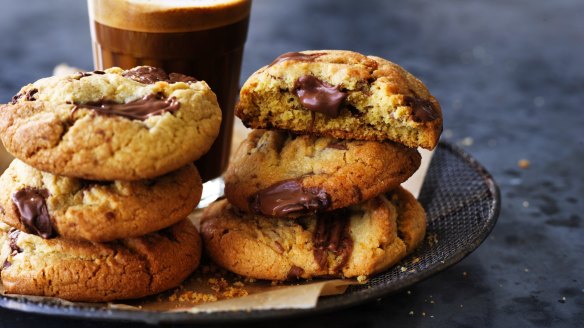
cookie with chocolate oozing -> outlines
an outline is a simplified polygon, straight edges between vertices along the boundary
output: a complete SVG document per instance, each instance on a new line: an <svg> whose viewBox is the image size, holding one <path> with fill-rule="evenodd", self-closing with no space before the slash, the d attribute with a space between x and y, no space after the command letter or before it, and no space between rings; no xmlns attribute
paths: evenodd
<svg viewBox="0 0 584 328"><path fill-rule="evenodd" d="M46 239L57 237L73 240L86 240L94 242L105 242L123 238L135 237L165 228L182 220L193 210L201 197L202 187L201 179L193 163L189 164L177 170L151 180L127 181L92 181L53 175L33 168L18 160L14 160L0 178L0 208L0 221L27 233L34 234Z"/></svg>
<svg viewBox="0 0 584 328"><path fill-rule="evenodd" d="M113 67L104 71L86 72L42 79L26 86L7 104L0 106L0 137L8 152L35 168L58 175L95 180L135 180L152 178L172 171L194 161L207 152L219 132L221 113L215 95L206 83L178 73L168 74L159 68L141 66L128 70Z"/></svg>
<svg viewBox="0 0 584 328"><path fill-rule="evenodd" d="M263 216L242 213L225 200L218 201L205 209L201 221L201 233L205 250L213 261L228 270L244 276L257 279L280 280L321 277L354 277L371 275L389 268L415 249L421 243L426 230L425 212L419 203L406 191L400 187L386 197L380 196L355 206L330 212L306 216L293 220L268 218Z"/></svg>
<svg viewBox="0 0 584 328"><path fill-rule="evenodd" d="M60 238L48 239L16 230L0 222L0 240L2 244L2 255L0 259L0 279L6 294L15 294L57 297L70 301L101 302L142 297L158 293L177 286L195 270L200 263L201 251L201 241L198 231L188 219L182 221L163 230L134 238L121 239L111 243L97 243L69 240Z"/></svg>
<svg viewBox="0 0 584 328"><path fill-rule="evenodd" d="M296 133L321 135L344 139L384 141L390 140L412 147L435 148L442 130L442 114L440 106L436 99L429 93L424 84L398 65L379 57L362 55L351 51L331 50L318 50L287 53L275 59L271 64L260 69L248 78L241 90L239 102L236 109L236 115L241 118L245 125L253 128L290 130Z"/></svg>
<svg viewBox="0 0 584 328"><path fill-rule="evenodd" d="M306 135L295 135L281 131L253 130L236 151L225 175L225 195L230 202L245 212L272 217L296 217L309 214L330 211L360 203L397 187L411 176L420 165L420 156L417 150L392 142L354 141Z"/></svg>

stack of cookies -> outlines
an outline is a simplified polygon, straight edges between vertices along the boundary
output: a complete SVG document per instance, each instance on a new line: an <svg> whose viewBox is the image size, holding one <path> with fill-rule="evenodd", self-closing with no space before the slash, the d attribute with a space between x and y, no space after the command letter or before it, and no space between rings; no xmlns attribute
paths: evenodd
<svg viewBox="0 0 584 328"><path fill-rule="evenodd" d="M167 74L159 69L144 66L125 71L118 68L43 79L22 88L10 103L0 107L0 136L6 149L17 158L0 178L0 205L1 281L6 293L52 296L75 301L105 301L140 297L156 293L176 286L197 268L200 260L201 243L198 231L186 217L194 208L201 197L202 183L198 171L192 163L209 149L219 130L221 115L215 96L206 83L180 74Z"/></svg>
<svg viewBox="0 0 584 328"><path fill-rule="evenodd" d="M399 186L419 168L420 158L417 147L432 149L436 146L442 127L441 108L422 83L399 66L381 58L345 51L326 50L284 54L252 75L243 86L236 112L245 125L254 129L236 152L225 176L225 199L211 205L203 214L201 230L206 251L215 262L229 270L251 278L277 280L334 276L363 278L390 267L416 248L422 241L426 226L424 210L412 195Z"/></svg>

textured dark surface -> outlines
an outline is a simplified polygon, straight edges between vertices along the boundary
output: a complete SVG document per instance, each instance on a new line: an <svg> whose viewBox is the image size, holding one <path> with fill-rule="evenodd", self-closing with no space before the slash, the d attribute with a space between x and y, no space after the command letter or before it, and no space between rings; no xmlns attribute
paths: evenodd
<svg viewBox="0 0 584 328"><path fill-rule="evenodd" d="M264 1L255 1L242 74L245 77L283 52L307 49L350 49L387 58L400 64L422 79L442 104L445 123L444 139L461 145L491 172L501 188L502 208L498 223L488 240L476 251L456 266L419 284L405 292L347 310L299 319L273 321L253 326L286 326L320 327L324 324L340 327L358 326L365 327L407 326L428 327L501 327L505 326L566 327L584 326L584 264L581 259L584 249L583 194L584 114L581 108L584 100L584 2L575 0L541 1L413 1L401 2L379 1ZM0 14L0 99L7 102L24 84L50 74L56 64L63 62L90 69L91 57L85 2L80 0L34 0L27 1L3 0ZM0 310L0 327L124 327L129 326L57 319ZM517 164L520 159L529 159L530 166L523 170Z"/></svg>
<svg viewBox="0 0 584 328"><path fill-rule="evenodd" d="M500 197L498 189L492 178L480 164L457 147L441 142L436 150L419 197L420 202L426 210L427 227L425 240L414 252L391 268L372 277L366 283L349 286L344 294L321 298L315 308L301 310L291 309L266 311L188 314L190 313L162 313L142 311L124 311L119 309L110 311L101 304L72 304L67 306L47 300L33 300L21 295L0 296L0 307L5 308L72 318L89 318L103 320L130 320L134 322L157 323L189 323L198 324L219 323L290 317L309 314L313 315L333 311L339 311L343 308L353 306L411 288L417 283L454 265L477 248L488 236L495 225L500 209Z"/></svg>

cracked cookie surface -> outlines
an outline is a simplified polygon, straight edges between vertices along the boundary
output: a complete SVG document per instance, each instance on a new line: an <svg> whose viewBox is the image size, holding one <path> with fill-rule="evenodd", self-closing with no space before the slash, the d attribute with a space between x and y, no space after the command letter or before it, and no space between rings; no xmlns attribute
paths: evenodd
<svg viewBox="0 0 584 328"><path fill-rule="evenodd" d="M245 125L253 128L280 129L345 139L374 140L379 141L392 140L411 147L435 148L442 129L442 114L440 106L436 99L429 93L424 84L398 65L379 57L362 55L351 51L331 50L318 50L284 54L269 65L260 69L248 78L241 90L239 102L236 109L236 115L241 118Z"/></svg>
<svg viewBox="0 0 584 328"><path fill-rule="evenodd" d="M165 228L182 220L194 209L201 197L202 185L201 179L194 164L189 164L177 170L151 180L127 181L94 181L58 176L37 170L15 159L0 178L0 220L9 225L20 230L48 238L59 236L66 239L85 240L96 242L103 242L138 236ZM30 201L30 197L35 197L36 201Z"/></svg>
<svg viewBox="0 0 584 328"><path fill-rule="evenodd" d="M0 106L0 138L9 152L26 163L38 169L60 175L96 180L134 180L151 178L170 172L196 160L208 150L218 134L221 120L221 113L215 95L204 81L198 81L179 74L166 75L164 71L149 67L139 67L126 71L119 68L41 79L22 88L9 104Z"/></svg>
<svg viewBox="0 0 584 328"><path fill-rule="evenodd" d="M190 221L184 220L168 228L137 238L124 239L110 243L95 243L57 239L48 240L10 228L0 222L0 232L2 236L1 267L1 279L5 293L57 297L71 301L102 302L120 299L137 298L158 293L176 286L196 269L200 261L201 243L197 230Z"/></svg>
<svg viewBox="0 0 584 328"><path fill-rule="evenodd" d="M234 205L245 212L274 217L292 217L342 208L360 203L397 187L414 173L420 165L420 156L417 150L392 142L354 141L306 135L296 136L282 131L253 130L237 150L224 177L226 198Z"/></svg>
<svg viewBox="0 0 584 328"><path fill-rule="evenodd" d="M266 218L262 216L245 214L239 211L225 200L214 203L205 210L201 222L201 233L206 251L211 259L222 267L241 275L257 279L282 280L299 278L308 279L314 277L329 276L351 277L366 276L385 270L413 251L422 241L426 229L425 213L420 204L406 191L400 187L388 195L389 200L381 196L347 209L324 214L302 217L295 220Z"/></svg>

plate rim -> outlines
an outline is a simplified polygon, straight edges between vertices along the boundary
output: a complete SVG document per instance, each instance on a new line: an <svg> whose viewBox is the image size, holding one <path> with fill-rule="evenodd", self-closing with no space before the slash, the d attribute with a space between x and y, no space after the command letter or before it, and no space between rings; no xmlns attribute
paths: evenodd
<svg viewBox="0 0 584 328"><path fill-rule="evenodd" d="M319 301L315 308L305 309L285 309L241 311L227 311L206 313L141 311L121 309L104 309L104 308L73 304L65 306L61 304L37 302L28 299L24 296L12 296L0 295L0 307L5 309L48 316L61 317L75 319L89 319L97 321L123 321L140 322L150 324L173 323L222 323L243 320L250 322L255 321L286 317L299 317L338 310L353 306L400 291L414 284L422 281L458 263L475 250L486 240L496 224L500 213L501 205L500 190L491 174L476 159L459 147L444 141L439 141L438 148L448 151L461 158L475 170L481 177L493 198L491 203L490 214L482 228L484 232L480 234L445 261L441 262L430 268L405 277L397 283L386 286L360 290L349 297L337 296L334 301Z"/></svg>

